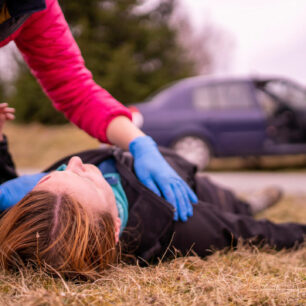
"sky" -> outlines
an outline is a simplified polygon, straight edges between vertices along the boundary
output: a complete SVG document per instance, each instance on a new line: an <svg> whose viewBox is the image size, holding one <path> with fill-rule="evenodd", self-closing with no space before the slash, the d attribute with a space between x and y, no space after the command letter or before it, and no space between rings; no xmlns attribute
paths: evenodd
<svg viewBox="0 0 306 306"><path fill-rule="evenodd" d="M306 2L305 0L180 0L182 5L188 13L196 30L199 30L208 22L212 23L219 27L229 34L233 40L233 49L227 67L219 67L218 73L237 74L268 75L280 75L294 79L306 85Z"/></svg>
<svg viewBox="0 0 306 306"><path fill-rule="evenodd" d="M199 31L208 23L214 24L219 28L229 34L230 38L233 42L231 51L229 56L225 58L225 64L219 66L216 72L220 74L227 74L278 75L292 78L306 85L306 10L306 0L179 0L182 6L192 21L195 31ZM10 71L10 69L5 69L10 60L4 60L1 54L8 53L4 50L0 50L0 68ZM154 5L158 0L145 0L146 5Z"/></svg>

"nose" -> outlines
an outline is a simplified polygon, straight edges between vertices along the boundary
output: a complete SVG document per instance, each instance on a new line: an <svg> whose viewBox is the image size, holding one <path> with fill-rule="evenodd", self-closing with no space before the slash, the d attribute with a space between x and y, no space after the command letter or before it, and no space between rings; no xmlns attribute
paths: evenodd
<svg viewBox="0 0 306 306"><path fill-rule="evenodd" d="M66 170L75 171L82 171L84 170L84 166L82 161L80 157L75 156L71 158L68 163L67 168Z"/></svg>

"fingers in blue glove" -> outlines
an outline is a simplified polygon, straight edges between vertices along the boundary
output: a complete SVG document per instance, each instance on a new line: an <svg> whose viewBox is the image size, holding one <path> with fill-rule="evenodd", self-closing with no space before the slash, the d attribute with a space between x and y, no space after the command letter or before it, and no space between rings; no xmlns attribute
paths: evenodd
<svg viewBox="0 0 306 306"><path fill-rule="evenodd" d="M178 211L179 218L184 222L186 222L189 216L192 215L193 210L189 200L188 199L186 194L184 188L182 188L182 184L179 183L181 182L175 182L172 186L173 190L175 194L176 202L176 204Z"/></svg>
<svg viewBox="0 0 306 306"><path fill-rule="evenodd" d="M152 179L143 179L142 182L146 187L150 189L159 196L161 196L161 194L158 188L155 184Z"/></svg>
<svg viewBox="0 0 306 306"><path fill-rule="evenodd" d="M190 202L197 203L198 201L197 197L187 184L186 184L166 161L159 151L156 144L151 137L145 136L139 136L132 141L129 145L129 148L134 158L134 166L136 174L141 182L147 187L153 191L158 195L160 195L160 190L165 199L176 209L174 216L174 220L178 220L178 215L182 220L186 221L188 217L193 214L193 208Z"/></svg>
<svg viewBox="0 0 306 306"><path fill-rule="evenodd" d="M177 182L178 186L178 188L180 191L182 195L185 205L187 213L187 217L189 217L193 216L193 207L190 201L188 194L188 189L186 189L186 186L181 182Z"/></svg>
<svg viewBox="0 0 306 306"><path fill-rule="evenodd" d="M185 188L189 199L193 204L197 204L198 203L198 199L196 195L193 191L188 185L185 181L182 180L182 182Z"/></svg>
<svg viewBox="0 0 306 306"><path fill-rule="evenodd" d="M175 209L174 216L174 220L177 221L178 221L178 210L177 203L176 199L175 194L172 189L171 187L172 186L168 184L164 186L160 186L160 188L164 197Z"/></svg>

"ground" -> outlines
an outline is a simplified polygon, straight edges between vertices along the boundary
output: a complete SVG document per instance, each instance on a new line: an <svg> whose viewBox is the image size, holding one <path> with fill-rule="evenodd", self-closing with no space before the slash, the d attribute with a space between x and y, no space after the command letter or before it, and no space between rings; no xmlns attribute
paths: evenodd
<svg viewBox="0 0 306 306"><path fill-rule="evenodd" d="M115 304L134 305L293 305L306 305L306 245L295 251L285 251L277 252L268 249L262 250L240 246L237 251L217 252L205 259L201 259L195 256L180 258L154 266L143 268L136 266L119 265L106 272L97 282L86 282L76 283L50 277L40 272L23 271L13 274L0 272L0 305L111 305ZM268 210L261 217L267 216L276 221L289 220L301 220L301 213L305 213L305 205L302 199L285 198L279 205Z"/></svg>
<svg viewBox="0 0 306 306"><path fill-rule="evenodd" d="M74 126L69 124L60 126L44 126L37 124L18 125L10 123L6 123L5 132L9 138L12 152L17 163L18 168L26 169L30 168L41 169L50 165L53 161L66 155L87 149L95 148L99 147L99 143L84 132ZM262 171L278 170L280 172L296 171L305 172L306 167L306 153L305 155L289 156L280 157L274 156L258 158L249 158L245 159L237 158L213 159L210 169L214 171L233 170L241 170L250 169Z"/></svg>
<svg viewBox="0 0 306 306"><path fill-rule="evenodd" d="M180 258L168 263L164 263L154 267L142 268L131 266L117 266L93 283L70 283L63 280L50 278L42 274L29 271L22 274L0 276L1 304L10 305L111 305L115 304L134 305L305 305L306 301L305 275L306 248L293 252L263 252L256 249L251 250L240 248L237 252L217 253L205 260L195 257Z"/></svg>
<svg viewBox="0 0 306 306"><path fill-rule="evenodd" d="M95 282L71 282L58 278L52 278L42 273L29 270L16 272L15 274L0 272L0 305L110 305L114 304L135 305L283 305L306 305L306 245L298 250L277 252L267 249L248 248L241 246L235 251L217 252L205 259L201 259L195 256L180 258L154 266L143 268L121 264L109 270ZM28 135L21 127L13 127L7 131L10 136L15 135L11 142L14 155L18 153L18 165L24 166L28 162L24 157L35 159L37 167L44 167L48 165L50 156L56 154L52 158L60 157L64 154L98 145L90 141L80 132L69 127L46 130L40 127L34 126ZM294 196L290 195L285 197L280 203L261 214L258 218L266 217L276 222L294 221L305 222L306 210L305 195ZM43 154L33 147L35 139L47 151ZM61 143L65 144L67 150L56 150ZM65 141L68 132L71 133L69 139ZM28 155L27 151L31 151L34 156ZM22 148L22 144L27 146Z"/></svg>

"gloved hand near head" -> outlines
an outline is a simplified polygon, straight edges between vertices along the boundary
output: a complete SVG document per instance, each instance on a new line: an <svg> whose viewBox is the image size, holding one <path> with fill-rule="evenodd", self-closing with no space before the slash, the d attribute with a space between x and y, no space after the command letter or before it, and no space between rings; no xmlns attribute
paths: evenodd
<svg viewBox="0 0 306 306"><path fill-rule="evenodd" d="M0 186L0 210L2 211L6 209L11 207L16 204L29 192L34 188L41 178L45 176L48 173L40 173L38 174L28 175L24 175L14 179L8 181L4 183Z"/></svg>
<svg viewBox="0 0 306 306"><path fill-rule="evenodd" d="M195 204L198 200L196 195L187 184L171 167L163 157L159 151L157 145L150 136L139 136L129 143L129 148L134 158L134 169L139 180L147 187L160 196L162 195L175 209L174 220L188 221L186 220L193 215L193 210L192 203Z"/></svg>

